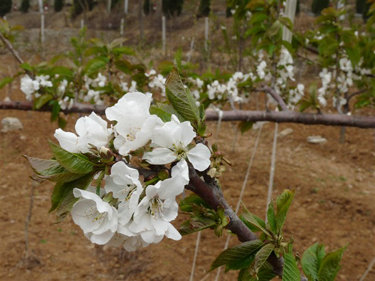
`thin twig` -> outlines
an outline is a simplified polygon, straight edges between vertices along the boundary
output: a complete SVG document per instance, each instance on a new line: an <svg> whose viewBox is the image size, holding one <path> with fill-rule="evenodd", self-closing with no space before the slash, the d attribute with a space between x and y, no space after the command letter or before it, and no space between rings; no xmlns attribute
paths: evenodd
<svg viewBox="0 0 375 281"><path fill-rule="evenodd" d="M0 39L15 58L20 64L23 64L24 62L23 60L18 53L14 48L13 46L8 39L4 37L4 36L0 31Z"/></svg>
<svg viewBox="0 0 375 281"><path fill-rule="evenodd" d="M367 89L363 89L358 91L357 91L351 94L347 97L346 101L348 104L350 100L354 97L361 94L366 92L367 91L369 90Z"/></svg>
<svg viewBox="0 0 375 281"><path fill-rule="evenodd" d="M197 235L196 244L194 254L192 266L191 273L189 280L189 281L193 281L194 279L195 270L196 266L196 262L198 254L199 248L201 237L201 231L199 231Z"/></svg>
<svg viewBox="0 0 375 281"><path fill-rule="evenodd" d="M32 186L30 195L29 208L25 223L25 228L24 232L25 236L25 259L27 260L29 257L30 256L29 251L29 237L28 235L29 231L29 227L32 216L32 212L34 201L34 192L37 185L38 187L38 182L36 181L32 181Z"/></svg>
<svg viewBox="0 0 375 281"><path fill-rule="evenodd" d="M275 172L276 160L276 151L277 147L278 131L278 123L275 123L274 134L272 150L271 162L270 171L269 183L267 197L266 213L265 220L266 224L267 222L267 213L269 206L269 205L271 202L273 190L274 176Z"/></svg>
<svg viewBox="0 0 375 281"><path fill-rule="evenodd" d="M368 274L368 272L369 274L375 264L375 257L370 263L367 268L363 275L362 276L359 281L364 281Z"/></svg>
<svg viewBox="0 0 375 281"><path fill-rule="evenodd" d="M268 86L264 86L262 87L254 90L260 92L264 92L268 94L276 101L283 111L289 111L287 107L287 106L282 98L275 90Z"/></svg>

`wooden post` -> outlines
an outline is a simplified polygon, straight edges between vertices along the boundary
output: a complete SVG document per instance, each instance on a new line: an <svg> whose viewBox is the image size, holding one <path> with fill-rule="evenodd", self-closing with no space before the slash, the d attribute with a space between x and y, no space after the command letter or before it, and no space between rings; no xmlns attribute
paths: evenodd
<svg viewBox="0 0 375 281"><path fill-rule="evenodd" d="M124 12L126 16L128 13L128 0L124 0Z"/></svg>
<svg viewBox="0 0 375 281"><path fill-rule="evenodd" d="M111 0L107 0L107 12L109 15L111 11L112 1Z"/></svg>
<svg viewBox="0 0 375 281"><path fill-rule="evenodd" d="M286 9L285 13L287 17L291 20L292 23L294 23L295 16L297 3L297 0L287 0L286 5ZM285 41L291 42L292 38L292 32L284 26L283 28L283 32L282 39Z"/></svg>
<svg viewBox="0 0 375 281"><path fill-rule="evenodd" d="M123 16L121 19L120 28L120 37L123 37L124 33L124 24L125 20Z"/></svg>
<svg viewBox="0 0 375 281"><path fill-rule="evenodd" d="M140 40L141 44L143 44L144 36L144 31L143 14L142 1L139 1L138 12L138 16L140 32Z"/></svg>
<svg viewBox="0 0 375 281"><path fill-rule="evenodd" d="M205 51L208 52L208 44L209 28L209 18L207 17L205 17L205 41L204 45L205 47Z"/></svg>
<svg viewBox="0 0 375 281"><path fill-rule="evenodd" d="M84 19L82 18L80 22L80 29L83 29L85 24L84 23Z"/></svg>
<svg viewBox="0 0 375 281"><path fill-rule="evenodd" d="M44 11L43 2L42 0L38 0L39 6L39 10L41 18L41 22L40 37L42 48L45 41L45 22Z"/></svg>
<svg viewBox="0 0 375 281"><path fill-rule="evenodd" d="M166 17L164 16L162 16L162 51L165 56L166 54Z"/></svg>

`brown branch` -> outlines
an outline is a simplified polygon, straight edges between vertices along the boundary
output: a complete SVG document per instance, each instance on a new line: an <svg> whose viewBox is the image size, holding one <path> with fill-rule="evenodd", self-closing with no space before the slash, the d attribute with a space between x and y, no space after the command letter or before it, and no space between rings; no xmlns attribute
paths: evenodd
<svg viewBox="0 0 375 281"><path fill-rule="evenodd" d="M224 121L248 121L252 122L261 121L267 121L283 123L299 123L307 125L315 125L338 126L343 126L363 128L375 128L375 116L354 116L339 114L322 114L302 113L290 111L276 112L254 111L248 111L238 110L236 111L224 111L222 119ZM206 112L206 120L209 121L218 120L218 112L210 110Z"/></svg>
<svg viewBox="0 0 375 281"><path fill-rule="evenodd" d="M351 99L356 96L366 92L367 91L369 90L367 89L363 89L358 91L357 91L349 95L346 100L347 100L347 105Z"/></svg>
<svg viewBox="0 0 375 281"><path fill-rule="evenodd" d="M0 39L11 53L15 58L17 60L19 64L23 64L24 62L23 60L18 53L14 48L10 41L0 32ZM26 70L25 71L29 76L33 77L33 75L30 71Z"/></svg>
<svg viewBox="0 0 375 281"><path fill-rule="evenodd" d="M287 106L282 98L275 90L268 86L264 86L262 87L257 89L254 91L260 92L264 92L268 94L276 101L283 111L288 111L288 110Z"/></svg>
<svg viewBox="0 0 375 281"><path fill-rule="evenodd" d="M302 113L290 111L274 112L237 110L223 111L221 121L248 121L252 122L263 121L267 121L283 123L297 123L309 125L342 126L364 128L375 128L375 116L353 116L341 114L322 114ZM106 106L101 106L77 103L69 109L60 111L66 114L75 113L87 113L96 112L97 114L104 115ZM1 102L0 100L0 110L23 110L28 111L33 109L32 102L21 101ZM215 121L219 120L219 116L217 112L212 110L206 110L206 121ZM45 106L36 111L49 112L53 109L49 106Z"/></svg>
<svg viewBox="0 0 375 281"><path fill-rule="evenodd" d="M243 242L250 241L258 239L258 237L244 224L233 210L229 205L225 199L222 192L218 186L215 180L207 176L205 176L204 182L194 169L190 165L189 169L189 173L190 181L186 188L190 190L198 195L212 208L216 210L219 208L223 208L226 215L229 219L229 224L225 227L238 236L239 241ZM278 258L273 253L268 259L268 261L271 265L276 275L282 276L283 268L283 258Z"/></svg>

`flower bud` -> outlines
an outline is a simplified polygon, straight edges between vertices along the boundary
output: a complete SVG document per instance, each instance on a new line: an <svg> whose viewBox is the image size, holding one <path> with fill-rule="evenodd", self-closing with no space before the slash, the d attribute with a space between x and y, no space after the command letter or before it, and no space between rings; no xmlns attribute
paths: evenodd
<svg viewBox="0 0 375 281"><path fill-rule="evenodd" d="M100 157L101 157L103 162L109 162L113 160L114 158L112 153L110 149L104 146L102 146L99 151Z"/></svg>

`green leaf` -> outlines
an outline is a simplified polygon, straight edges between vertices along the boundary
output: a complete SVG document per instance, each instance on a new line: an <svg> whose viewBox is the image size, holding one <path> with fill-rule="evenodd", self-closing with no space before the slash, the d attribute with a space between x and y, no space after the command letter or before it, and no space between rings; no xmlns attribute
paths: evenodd
<svg viewBox="0 0 375 281"><path fill-rule="evenodd" d="M45 105L45 104L51 100L52 100L53 96L50 94L44 94L42 95L36 99L35 99L34 103L34 107L35 109L39 109Z"/></svg>
<svg viewBox="0 0 375 281"><path fill-rule="evenodd" d="M1 80L0 81L0 89L1 89L6 85L12 82L14 79L13 77L6 77Z"/></svg>
<svg viewBox="0 0 375 281"><path fill-rule="evenodd" d="M51 69L50 74L52 76L57 75L55 74L59 75L59 79L64 78L69 80L69 81L73 79L74 78L74 74L73 70L67 67L61 66L56 66Z"/></svg>
<svg viewBox="0 0 375 281"><path fill-rule="evenodd" d="M81 154L71 153L65 150L59 146L51 142L50 141L50 146L56 160L65 168L69 171L76 174L87 174L93 171L94 165L94 163L90 162L87 157Z"/></svg>
<svg viewBox="0 0 375 281"><path fill-rule="evenodd" d="M62 204L66 198L71 198L67 201L71 202L72 196L74 199L73 193L73 189L76 188L82 189L86 189L89 184L91 183L93 176L93 174L89 174L82 176L74 181L68 182L59 182L55 185L51 198L51 207L49 211L50 212L51 212L58 208L60 211L63 209L67 211L71 210L69 209L67 204ZM69 204L71 209L73 204ZM61 214L65 213L65 211L62 213Z"/></svg>
<svg viewBox="0 0 375 281"><path fill-rule="evenodd" d="M346 248L345 247L337 250L333 252L327 254L323 259L320 266L318 274L318 280L321 281L334 281L335 278L341 266L340 267L340 262L342 258L344 252Z"/></svg>
<svg viewBox="0 0 375 281"><path fill-rule="evenodd" d="M245 212L247 213L243 213L242 216L243 220L248 223L255 227L257 229L254 231L261 231L267 235L269 236L270 234L270 232L266 229L265 222L261 219L255 215L249 212Z"/></svg>
<svg viewBox="0 0 375 281"><path fill-rule="evenodd" d="M60 110L61 108L57 100L51 100L49 103L50 106L52 106L51 117L51 121L56 121L58 119Z"/></svg>
<svg viewBox="0 0 375 281"><path fill-rule="evenodd" d="M134 55L135 53L133 49L132 48L123 46L124 47L117 47L112 49L112 52L116 55Z"/></svg>
<svg viewBox="0 0 375 281"><path fill-rule="evenodd" d="M284 256L284 265L283 270L282 281L300 281L301 279L300 272L298 268L297 263L293 254L294 253L286 253Z"/></svg>
<svg viewBox="0 0 375 281"><path fill-rule="evenodd" d="M243 268L245 269L241 269L238 275L238 279L236 280L241 281L247 281L251 280L252 276L251 276L249 268Z"/></svg>
<svg viewBox="0 0 375 281"><path fill-rule="evenodd" d="M187 120L191 122L193 126L198 132L200 128L203 120L200 119L200 113L195 100L190 92L190 90L184 86L176 70L173 70L168 77L166 83L166 94L169 101L175 110L182 116L184 120Z"/></svg>
<svg viewBox="0 0 375 281"><path fill-rule="evenodd" d="M150 109L150 113L154 115L156 115L164 122L172 121L171 120L171 114L168 112L157 106L151 106Z"/></svg>
<svg viewBox="0 0 375 281"><path fill-rule="evenodd" d="M54 160L48 160L31 157L25 156L31 166L33 170L37 175L38 178L45 179L52 181L59 182L67 182L72 181L82 176L83 175L75 174L70 172L60 165L58 161Z"/></svg>
<svg viewBox="0 0 375 281"><path fill-rule="evenodd" d="M267 222L270 229L273 233L275 233L277 232L277 228L276 217L275 215L273 202L270 202L269 207L268 205L267 216Z"/></svg>
<svg viewBox="0 0 375 281"><path fill-rule="evenodd" d="M273 251L275 247L272 243L264 245L257 253L256 252L255 259L254 268L256 273L259 272L260 268L264 265L268 258L271 254Z"/></svg>
<svg viewBox="0 0 375 281"><path fill-rule="evenodd" d="M284 224L288 210L291 204L294 197L294 191L289 190L285 190L282 194L277 197L276 204L277 209L276 216L276 226L277 232L280 232Z"/></svg>
<svg viewBox="0 0 375 281"><path fill-rule="evenodd" d="M239 127L242 134L250 130L253 126L254 122L247 121L243 121L239 123Z"/></svg>
<svg viewBox="0 0 375 281"><path fill-rule="evenodd" d="M320 266L321 262L323 259L325 255L324 245L323 245L316 243L310 247L304 252L301 260L302 268L305 274L308 278L309 280L313 281L317 281L318 279L318 273Z"/></svg>
<svg viewBox="0 0 375 281"><path fill-rule="evenodd" d="M88 62L85 68L85 73L89 76L96 73L97 72L101 69L105 67L109 60L107 57L96 57Z"/></svg>
<svg viewBox="0 0 375 281"><path fill-rule="evenodd" d="M264 264L259 270L255 277L251 277L250 279L247 279L247 281L269 281L273 279L276 275L273 270L272 266L267 262L264 263Z"/></svg>
<svg viewBox="0 0 375 281"><path fill-rule="evenodd" d="M216 220L209 218L201 216L197 217L194 217L189 220L184 221L181 225L179 231L182 236L190 234L210 228L214 228L217 224Z"/></svg>
<svg viewBox="0 0 375 281"><path fill-rule="evenodd" d="M181 200L179 206L181 211L186 212L192 212L193 210L193 206L202 206L206 208L208 208L209 207L205 201L199 196L195 194L191 194L191 195Z"/></svg>
<svg viewBox="0 0 375 281"><path fill-rule="evenodd" d="M263 242L259 240L254 240L252 241L244 242L232 248L230 248L222 252L215 260L212 264L210 270L213 270L218 267L224 265L226 266L226 270L232 269L234 270L246 268L251 264L255 257L255 255L259 249L263 246Z"/></svg>
<svg viewBox="0 0 375 281"><path fill-rule="evenodd" d="M32 72L33 70L33 69L30 64L26 63L23 63L19 66L22 68L27 71Z"/></svg>

